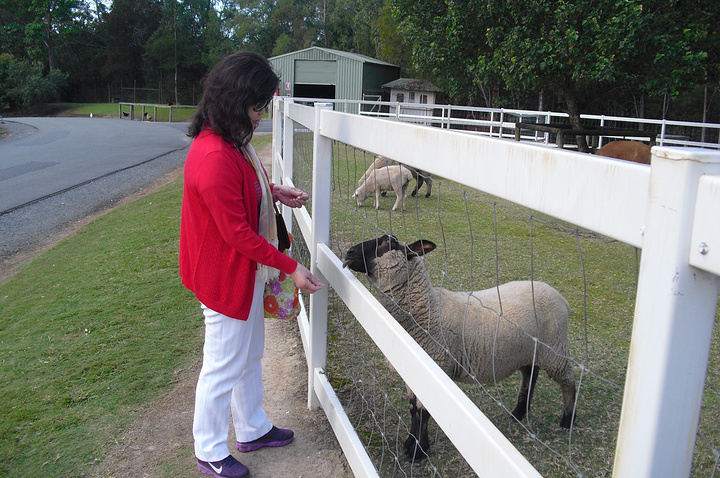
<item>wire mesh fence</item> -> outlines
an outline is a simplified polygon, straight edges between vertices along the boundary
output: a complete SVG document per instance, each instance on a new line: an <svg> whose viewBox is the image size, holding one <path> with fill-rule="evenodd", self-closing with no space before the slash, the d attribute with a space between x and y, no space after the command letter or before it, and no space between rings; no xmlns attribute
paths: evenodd
<svg viewBox="0 0 720 478"><path fill-rule="evenodd" d="M408 198L406 210L391 211L395 198L391 192L380 199L380 209L374 209L372 198L359 206L353 196L358 180L375 158L371 154L336 142L333 151L331 234L330 247L341 260L352 245L390 233L406 244L419 239L434 241L438 249L424 258L432 286L462 292L490 289L507 282L521 280L542 281L554 286L570 303L569 340L570 354L576 378L575 420L569 430L558 427L563 404L560 389L543 371L537 380L529 413L520 422L511 415L521 382L520 373L503 380L468 380L460 385L465 392L544 477L611 476L631 337L640 250L555 220L436 176L430 198L421 194ZM345 306L331 291L328 330L328 378L381 476L460 477L476 475L453 445L431 419L429 426L429 445L420 458L413 460L405 453L405 443L412 428L407 388ZM692 477L716 476L719 457L720 431L716 420L720 406L718 391L718 339L716 330L694 458ZM303 190L312 191L312 133L296 130L293 181ZM470 361L459 351L449 349L445 351L459 367ZM303 241L296 242L294 254L304 262L310 259ZM384 293L362 274L357 275L378 298ZM469 340L488 340L474 336L470 322L461 332ZM500 356L489 355L471 360L502 360Z"/></svg>

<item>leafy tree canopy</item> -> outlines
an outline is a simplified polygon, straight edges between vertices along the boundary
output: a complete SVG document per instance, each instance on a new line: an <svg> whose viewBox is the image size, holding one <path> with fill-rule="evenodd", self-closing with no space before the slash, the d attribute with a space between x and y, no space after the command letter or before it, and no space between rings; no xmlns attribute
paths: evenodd
<svg viewBox="0 0 720 478"><path fill-rule="evenodd" d="M632 107L643 116L646 102L655 114L665 116L672 100L684 95L686 105L697 104L698 93L705 96L702 111L706 115L720 84L720 41L716 27L720 12L720 2L709 0L489 0L259 0L0 0L0 52L42 67L44 76L56 69L68 72L68 94L86 84L175 87L199 86L200 79L222 56L240 49L255 51L270 57L315 45L366 54L401 66L402 75L430 80L444 91L443 101L457 104L565 109L577 125L580 111L627 114Z"/></svg>

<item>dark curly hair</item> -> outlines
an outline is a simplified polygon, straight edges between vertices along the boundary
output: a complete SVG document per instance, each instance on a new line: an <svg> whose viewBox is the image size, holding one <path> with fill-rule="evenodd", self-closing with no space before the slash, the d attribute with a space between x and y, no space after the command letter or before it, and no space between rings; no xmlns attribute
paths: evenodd
<svg viewBox="0 0 720 478"><path fill-rule="evenodd" d="M251 140L253 132L252 122L248 115L248 108L264 103L273 96L278 86L279 78L266 58L254 52L237 52L227 56L214 67L203 82L204 92L188 130L188 136L195 138L204 129L210 128L216 132L224 139L238 147Z"/></svg>

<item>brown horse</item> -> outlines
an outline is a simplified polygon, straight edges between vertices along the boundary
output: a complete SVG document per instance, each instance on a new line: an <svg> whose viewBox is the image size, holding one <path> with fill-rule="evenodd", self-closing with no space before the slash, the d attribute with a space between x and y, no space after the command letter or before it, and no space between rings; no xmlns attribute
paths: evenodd
<svg viewBox="0 0 720 478"><path fill-rule="evenodd" d="M650 146L637 141L616 141L609 143L596 152L597 155L625 160L645 164L650 164L651 150Z"/></svg>

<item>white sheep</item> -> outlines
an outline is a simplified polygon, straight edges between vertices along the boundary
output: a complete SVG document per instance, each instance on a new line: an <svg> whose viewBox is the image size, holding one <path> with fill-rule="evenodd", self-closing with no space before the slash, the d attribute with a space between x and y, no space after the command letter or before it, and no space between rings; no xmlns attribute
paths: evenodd
<svg viewBox="0 0 720 478"><path fill-rule="evenodd" d="M377 156L357 183L359 185L375 170L390 165L401 165L411 171L416 180L416 184L411 194L412 197L415 197L420 187L425 183L426 185L426 192L425 197L430 197L433 181L432 176L428 173L422 170L398 162L382 156Z"/></svg>
<svg viewBox="0 0 720 478"><path fill-rule="evenodd" d="M569 428L574 418L575 375L569 355L568 331L569 305L562 295L549 285L538 281L511 282L486 290L467 292L452 291L432 286L422 256L436 248L435 244L424 239L406 246L389 234L352 246L346 254L344 265L354 271L367 274L372 284L380 291L379 300L395 319L454 381L490 383L498 382L520 370L522 377L518 400L512 415L520 422L528 411L537 375L541 369L560 385L563 397L563 410L560 427ZM430 416L412 391L408 389L411 415L410 433L404 445L405 451L412 460L424 457L429 444L427 426Z"/></svg>
<svg viewBox="0 0 720 478"><path fill-rule="evenodd" d="M369 195L375 193L375 208L379 210L380 198L381 193L385 191L393 190L397 197L396 201L392 208L394 212L400 205L405 211L405 202L407 194L407 187L412 175L411 171L403 166L395 165L391 165L375 170L364 179L364 180L358 187L353 195L356 199L358 206L361 206Z"/></svg>

